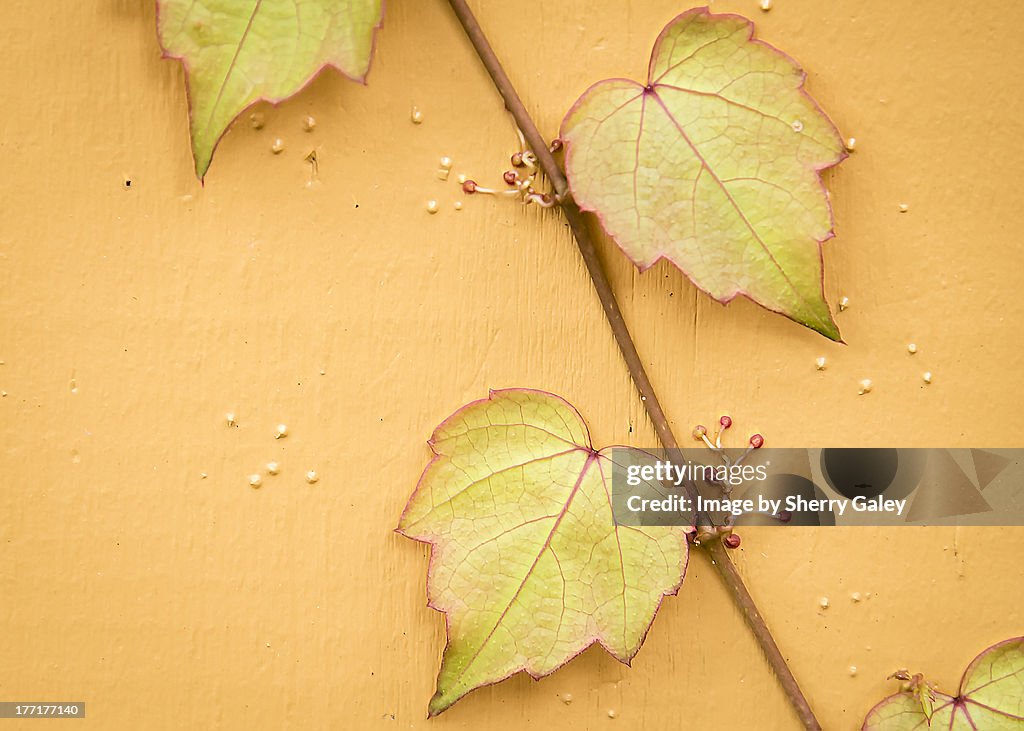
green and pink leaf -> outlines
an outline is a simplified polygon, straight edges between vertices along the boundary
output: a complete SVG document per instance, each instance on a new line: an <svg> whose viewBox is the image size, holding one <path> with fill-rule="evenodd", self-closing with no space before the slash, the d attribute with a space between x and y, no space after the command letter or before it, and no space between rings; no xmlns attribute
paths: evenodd
<svg viewBox="0 0 1024 731"><path fill-rule="evenodd" d="M683 527L618 527L611 518L611 450L594 450L584 421L573 407L557 396L540 391L513 389L491 392L490 397L462 407L436 429L429 443L435 456L425 470L401 518L398 532L432 546L427 583L429 606L445 613L448 639L429 712L435 716L474 689L525 671L535 678L549 674L594 643L602 644L616 659L628 664L639 648L664 596L677 592L687 564L687 542Z"/></svg>
<svg viewBox="0 0 1024 731"><path fill-rule="evenodd" d="M997 644L985 650L973 660L963 674L957 696L952 696L935 691L929 719L920 696L914 689L889 696L869 711L861 731L925 731L930 728L945 731L1007 731L1024 729L1024 637L1017 637Z"/></svg>
<svg viewBox="0 0 1024 731"><path fill-rule="evenodd" d="M158 35L165 57L181 60L185 69L190 115L190 128L197 177L204 178L216 147L231 122L248 107L260 100L278 103L300 91L328 65L354 80L363 82L370 66L375 31L381 23L383 0L157 0Z"/></svg>
<svg viewBox="0 0 1024 731"><path fill-rule="evenodd" d="M679 16L662 31L654 46L646 82L609 78L590 87L570 110L562 124L561 137L566 143L566 171L574 198L583 210L596 212L605 229L640 269L647 269L662 258L674 263L700 288L724 304L740 294L838 341L840 336L824 297L821 243L833 235L833 218L819 172L842 161L847 155L838 130L804 90L805 73L792 59L753 36L753 23L737 15L717 15L698 7Z"/></svg>

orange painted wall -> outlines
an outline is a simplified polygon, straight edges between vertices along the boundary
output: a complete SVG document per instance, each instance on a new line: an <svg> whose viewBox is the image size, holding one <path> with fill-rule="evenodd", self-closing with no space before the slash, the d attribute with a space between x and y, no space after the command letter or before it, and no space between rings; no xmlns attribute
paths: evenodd
<svg viewBox="0 0 1024 731"><path fill-rule="evenodd" d="M543 682L520 677L473 694L434 722L424 718L443 642L442 617L424 606L425 549L390 532L429 454L424 441L443 416L492 387L529 386L555 391L580 406L598 443L656 441L559 215L477 197L456 213L457 183L434 177L440 155L481 181L497 181L516 142L511 124L443 0L390 0L368 87L326 74L254 129L243 120L225 137L204 188L191 173L182 71L158 56L152 0L6 0L0 129L0 495L0 700L85 699L90 717L75 729L324 728L350 729L795 728L798 723L708 563L694 559L680 598L667 601L631 670L594 648ZM838 321L849 345L836 345L743 301L721 308L666 265L639 276L607 239L600 242L631 326L678 432L730 412L740 432L761 431L774 446L1020 446L1022 345L1020 170L1024 161L1022 3L780 0L765 14L754 0L720 0L712 6L753 16L761 36L797 57L810 72L809 88L858 149L829 179L839 236L826 245L827 294L851 299ZM880 529L748 531L735 558L827 729L852 729L891 685L884 677L901 665L923 670L950 689L969 658L988 644L1022 632L1021 529ZM474 3L531 111L551 136L571 102L593 79L642 75L651 43L665 22L687 7L671 0ZM252 491L246 477L273 459L282 472ZM316 149L320 172L313 186L306 154ZM875 381L871 395L856 395L862 377ZM425 122L409 123L414 104Z"/></svg>

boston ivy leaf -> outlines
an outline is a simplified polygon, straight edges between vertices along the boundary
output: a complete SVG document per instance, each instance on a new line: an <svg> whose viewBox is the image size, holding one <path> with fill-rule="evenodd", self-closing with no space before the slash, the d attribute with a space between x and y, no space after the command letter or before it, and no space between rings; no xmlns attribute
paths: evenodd
<svg viewBox="0 0 1024 731"><path fill-rule="evenodd" d="M699 287L724 304L740 294L836 340L840 337L823 294L820 243L833 235L831 209L819 173L847 156L837 129L803 89L805 74L793 60L753 36L753 24L738 15L713 15L704 7L681 14L663 30L654 47L645 84L621 78L602 81L589 88L571 109L562 124L561 137L567 144L566 171L574 197L582 209L596 212L607 232L642 270L664 257L684 271Z"/></svg>
<svg viewBox="0 0 1024 731"><path fill-rule="evenodd" d="M947 731L1004 731L1024 729L1024 637L1017 637L1000 643L987 649L974 659L963 674L958 693L955 697L935 691L930 720L926 714L919 689L922 684L884 699L869 712L862 727L863 731L924 731L929 728Z"/></svg>
<svg viewBox="0 0 1024 731"><path fill-rule="evenodd" d="M663 597L677 592L687 564L687 543L683 527L616 527L611 516L611 450L595 451L581 415L563 399L545 392L516 389L497 391L458 410L435 430L429 444L435 456L426 468L402 516L398 532L432 545L428 582L429 605L446 614L448 640L429 711L432 716L444 711L468 692L524 670L536 679L550 673L598 641L617 659L628 664L638 650Z"/></svg>
<svg viewBox="0 0 1024 731"><path fill-rule="evenodd" d="M197 176L204 177L216 146L232 119L257 100L279 102L301 90L324 66L333 66L352 79L362 81L368 71L374 32L381 22L381 0L158 0L158 34L166 57L181 59L186 70L193 152Z"/></svg>

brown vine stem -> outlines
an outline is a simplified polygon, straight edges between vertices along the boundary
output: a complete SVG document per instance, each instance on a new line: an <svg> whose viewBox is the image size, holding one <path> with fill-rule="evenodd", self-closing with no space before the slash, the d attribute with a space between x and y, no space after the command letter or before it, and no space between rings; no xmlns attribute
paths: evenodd
<svg viewBox="0 0 1024 731"><path fill-rule="evenodd" d="M566 178L517 93L473 13L465 0L448 0L451 6L493 82L554 189L569 224L610 326L642 401L663 446L667 449L678 449L678 443L641 360L599 256L580 208L572 199ZM806 729L820 731L821 727L723 543L719 540L710 540L703 543L713 564L753 633L797 714Z"/></svg>

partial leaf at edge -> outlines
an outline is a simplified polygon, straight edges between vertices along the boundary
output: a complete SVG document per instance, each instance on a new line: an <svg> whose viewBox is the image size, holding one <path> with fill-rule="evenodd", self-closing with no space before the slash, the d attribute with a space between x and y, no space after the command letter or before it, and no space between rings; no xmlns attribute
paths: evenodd
<svg viewBox="0 0 1024 731"><path fill-rule="evenodd" d="M951 726L951 714L955 708L952 697L939 693L935 693L935 702L932 708L931 725L922 707L920 698L911 693L902 692L888 697L883 700L870 711L863 724L862 731L929 731L929 729L942 729L942 731L967 731L970 727Z"/></svg>
<svg viewBox="0 0 1024 731"><path fill-rule="evenodd" d="M714 15L699 7L676 18L663 31L654 46L646 84L620 78L599 82L586 91L563 120L561 135L567 146L566 171L574 197L583 209L596 212L608 233L642 270L664 257L684 271L696 285L723 303L740 294L836 340L840 336L823 295L821 242L832 236L832 214L819 172L847 156L837 129L803 89L805 74L792 59L753 37L753 24L738 15Z"/></svg>
<svg viewBox="0 0 1024 731"><path fill-rule="evenodd" d="M1001 731L1005 729L1024 729L1024 637L1018 637L1000 643L988 649L975 658L964 673L960 693L964 701L964 709L972 718L979 728Z"/></svg>
<svg viewBox="0 0 1024 731"><path fill-rule="evenodd" d="M945 731L1024 731L1024 637L1017 637L997 644L985 650L974 659L964 673L960 685L959 694L956 698L937 692L931 724L922 709L920 699L910 692L902 692L884 699L869 712L862 727L862 731L924 731L930 728Z"/></svg>
<svg viewBox="0 0 1024 731"><path fill-rule="evenodd" d="M382 0L157 0L159 36L165 56L182 60L187 76L192 142L197 176L203 178L217 144L230 123L246 108L258 100L278 102L300 91L324 66L333 66L352 79L362 81L368 71L375 30L381 22Z"/></svg>
<svg viewBox="0 0 1024 731"><path fill-rule="evenodd" d="M611 450L594 451L583 419L573 407L559 397L539 391L514 389L492 392L489 398L464 406L438 427L429 443L436 456L427 467L400 520L399 533L432 545L427 587L430 606L446 614L448 640L429 711L436 716L473 689L499 681L523 669L535 678L551 673L596 641L626 664L638 650L663 596L676 593L686 568L687 544L683 527L616 527L611 515Z"/></svg>

